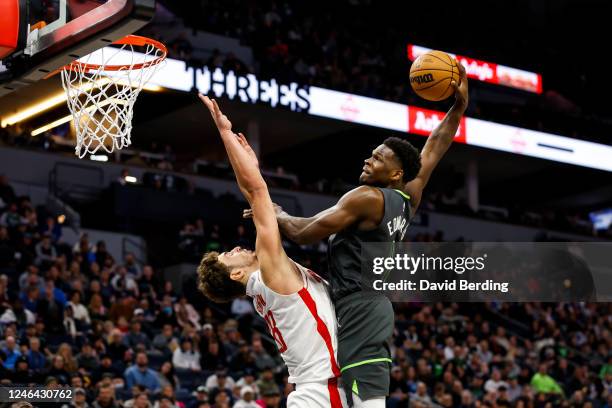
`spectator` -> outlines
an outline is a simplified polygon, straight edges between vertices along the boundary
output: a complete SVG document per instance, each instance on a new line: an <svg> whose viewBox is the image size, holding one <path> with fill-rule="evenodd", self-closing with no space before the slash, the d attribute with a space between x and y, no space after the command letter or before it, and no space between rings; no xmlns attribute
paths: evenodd
<svg viewBox="0 0 612 408"><path fill-rule="evenodd" d="M245 341L241 340L238 346L238 351L232 358L230 362L230 366L231 370L237 373L242 373L246 369L256 369L255 358L254 353L250 350L249 346Z"/></svg>
<svg viewBox="0 0 612 408"><path fill-rule="evenodd" d="M125 355L128 348L122 340L123 335L119 329L115 328L112 331L109 337L108 344L106 350L111 359L115 361L122 361Z"/></svg>
<svg viewBox="0 0 612 408"><path fill-rule="evenodd" d="M98 241L96 245L95 257L95 261L98 265L103 266L107 266L108 262L113 263L113 259L112 256L108 252L106 248L106 245L104 241Z"/></svg>
<svg viewBox="0 0 612 408"><path fill-rule="evenodd" d="M133 321L131 324L131 328L129 333L123 337L123 343L126 347L130 348L135 349L140 345L144 346L145 349L149 349L151 345L151 341L147 335L141 331L141 323L137 321Z"/></svg>
<svg viewBox="0 0 612 408"><path fill-rule="evenodd" d="M85 390L83 388L79 387L74 389L74 398L72 402L67 408L89 408L91 407L89 403L88 403L86 399L87 395Z"/></svg>
<svg viewBox="0 0 612 408"><path fill-rule="evenodd" d="M34 324L35 320L35 315L28 309L23 307L22 301L18 297L13 303L12 307L8 307L0 317L0 323L7 324L17 322L21 327L25 327L28 324Z"/></svg>
<svg viewBox="0 0 612 408"><path fill-rule="evenodd" d="M143 267L142 276L137 280L139 292L144 295L147 295L155 297L158 290L159 292L159 282L156 276L155 276L153 268L149 265L146 265Z"/></svg>
<svg viewBox="0 0 612 408"><path fill-rule="evenodd" d="M135 280L129 275L126 266L119 266L117 269L117 274L112 278L111 283L114 291L119 292L131 292L134 296L138 297L138 287Z"/></svg>
<svg viewBox="0 0 612 408"><path fill-rule="evenodd" d="M192 305L187 302L187 298L184 296L182 296L177 304L174 305L174 310L176 314L178 323L181 327L185 328L189 326L193 327L197 330L201 330L201 326L199 322L200 318L198 314Z"/></svg>
<svg viewBox="0 0 612 408"><path fill-rule="evenodd" d="M410 407L425 406L431 406L432 402L431 398L428 394L427 387L424 382L418 382L417 385L416 392L410 395Z"/></svg>
<svg viewBox="0 0 612 408"><path fill-rule="evenodd" d="M92 293L90 303L88 309L91 318L98 320L105 320L108 315L108 310L104 304L102 296L98 293ZM93 281L92 286L99 288L99 281Z"/></svg>
<svg viewBox="0 0 612 408"><path fill-rule="evenodd" d="M114 390L110 384L105 384L107 385L103 385L99 388L97 397L92 406L92 408L120 408L120 406L115 399Z"/></svg>
<svg viewBox="0 0 612 408"><path fill-rule="evenodd" d="M17 360L21 355L18 345L15 338L11 335L6 337L5 346L0 350L4 353L3 364L4 368L11 370L15 369L15 364Z"/></svg>
<svg viewBox="0 0 612 408"><path fill-rule="evenodd" d="M153 340L153 346L160 351L165 355L171 354L171 350L178 346L178 342L177 338L173 335L173 328L171 324L165 324L162 329L161 333L157 334Z"/></svg>
<svg viewBox="0 0 612 408"><path fill-rule="evenodd" d="M530 384L533 388L535 392L539 393L550 394L563 394L563 390L555 380L547 374L548 369L548 365L545 363L540 363L538 371L533 377Z"/></svg>
<svg viewBox="0 0 612 408"><path fill-rule="evenodd" d="M44 292L45 290L45 296L49 293L51 293L52 297L60 303L62 307L65 307L67 303L67 299L64 291L55 285L56 279L61 285L61 279L58 277L53 278L51 274L45 281ZM57 268L51 268L50 270L51 272L55 271L57 274Z"/></svg>
<svg viewBox="0 0 612 408"><path fill-rule="evenodd" d="M211 399L215 402L214 407L217 408L217 407L222 408L230 408L231 406L231 394L229 391L225 390L220 390L220 391L216 393L214 397L211 396Z"/></svg>
<svg viewBox="0 0 612 408"><path fill-rule="evenodd" d="M72 348L69 343L63 343L59 346L57 354L63 357L65 369L70 373L77 372L78 368L77 360L73 357Z"/></svg>
<svg viewBox="0 0 612 408"><path fill-rule="evenodd" d="M51 237L52 244L57 244L60 240L62 236L62 225L56 222L55 218L49 216L45 220L45 224L41 228L40 232L43 237L47 235Z"/></svg>
<svg viewBox="0 0 612 408"><path fill-rule="evenodd" d="M0 174L0 199L6 204L12 203L16 201L16 195L13 188L9 183L7 175Z"/></svg>
<svg viewBox="0 0 612 408"><path fill-rule="evenodd" d="M241 399L236 402L233 406L233 408L260 408L258 404L255 401L255 394L253 388L249 386L243 386L240 391L240 397Z"/></svg>
<svg viewBox="0 0 612 408"><path fill-rule="evenodd" d="M96 351L88 341L85 341L81 347L81 351L77 357L78 367L84 369L88 372L91 373L95 372L98 368L100 364Z"/></svg>
<svg viewBox="0 0 612 408"><path fill-rule="evenodd" d="M136 394L135 394L133 399L128 401L124 404L124 408L152 408L152 406L151 402L150 402L146 392L140 392Z"/></svg>
<svg viewBox="0 0 612 408"><path fill-rule="evenodd" d="M201 365L202 369L210 371L215 369L220 366L224 364L226 360L226 354L224 350L222 345L215 339L211 339L207 344L206 350L202 356ZM207 384L207 388L209 388Z"/></svg>
<svg viewBox="0 0 612 408"><path fill-rule="evenodd" d="M248 368L244 370L243 376L236 382L236 386L241 387L247 386L251 387L256 395L259 395L259 390L256 383L255 370Z"/></svg>
<svg viewBox="0 0 612 408"><path fill-rule="evenodd" d="M15 366L15 370L11 377L13 384L21 384L23 385L34 384L38 381L38 376L29 368L28 359L24 356L20 356L16 361Z"/></svg>
<svg viewBox="0 0 612 408"><path fill-rule="evenodd" d="M272 367L276 364L268 352L264 348L262 343L261 338L254 336L252 345L255 358L255 363L256 367L260 370L264 370L268 367Z"/></svg>
<svg viewBox="0 0 612 408"><path fill-rule="evenodd" d="M201 404L208 404L209 400L208 395L208 389L203 385L201 385L196 388L196 392L195 390L192 395L193 395L194 399L188 403L187 408L196 408L200 407Z"/></svg>
<svg viewBox="0 0 612 408"><path fill-rule="evenodd" d="M27 353L27 356L29 368L37 372L41 372L45 369L47 362L45 355L40 351L41 346L39 337L32 337L30 340L29 349Z"/></svg>
<svg viewBox="0 0 612 408"><path fill-rule="evenodd" d="M162 389L165 387L170 386L174 389L180 388L180 383L178 378L175 373L175 368L173 364L169 361L165 361L162 365L158 374L159 382Z"/></svg>
<svg viewBox="0 0 612 408"><path fill-rule="evenodd" d="M75 320L82 326L84 325L89 326L91 322L88 309L81 303L81 292L74 290L70 296L70 300L68 304L72 309Z"/></svg>
<svg viewBox="0 0 612 408"><path fill-rule="evenodd" d="M46 289L44 294L44 298L38 301L36 308L37 315L42 318L46 325L48 334L60 336L65 334L64 317L64 306L62 302L56 298L53 281L48 281L46 284Z"/></svg>
<svg viewBox="0 0 612 408"><path fill-rule="evenodd" d="M178 325L176 315L172 306L172 298L169 296L164 296L160 307L160 311L157 316L155 323L156 327L163 327L164 324L169 324L174 327Z"/></svg>
<svg viewBox="0 0 612 408"><path fill-rule="evenodd" d="M52 377L58 381L60 385L61 384L65 385L69 383L70 375L65 367L65 363L64 359L61 355L57 354L52 357L51 367L49 369L46 373L46 377Z"/></svg>
<svg viewBox="0 0 612 408"><path fill-rule="evenodd" d="M392 400L396 407L408 406L407 405L409 393L408 385L405 379L404 374L401 368L396 366L392 368L391 373L390 385L389 394L389 399Z"/></svg>
<svg viewBox="0 0 612 408"><path fill-rule="evenodd" d="M10 238L8 230L5 226L0 226L0 273L13 273L16 261L15 254L16 256L16 249L14 244Z"/></svg>
<svg viewBox="0 0 612 408"><path fill-rule="evenodd" d="M281 400L280 391L277 385L273 384L268 387L262 388L261 391L262 399L263 403L266 408L279 408Z"/></svg>
<svg viewBox="0 0 612 408"><path fill-rule="evenodd" d="M100 362L97 370L92 373L92 377L95 383L100 382L105 375L111 378L120 377L123 373L121 360L113 362L113 360L109 354L104 354L100 356Z"/></svg>
<svg viewBox="0 0 612 408"><path fill-rule="evenodd" d="M72 341L75 341L77 336L81 334L77 327L76 321L74 318L74 313L72 307L68 305L64 309L64 316L63 323L65 330L66 334L72 338Z"/></svg>
<svg viewBox="0 0 612 408"><path fill-rule="evenodd" d="M126 253L124 264L125 269L126 269L129 276L134 280L138 280L142 274L142 270L140 266L137 262L133 253Z"/></svg>
<svg viewBox="0 0 612 408"><path fill-rule="evenodd" d="M498 392L499 388L503 387L507 389L509 387L508 383L501 379L501 373L497 370L493 370L492 377L486 381L484 387L485 391L490 393L493 392Z"/></svg>
<svg viewBox="0 0 612 408"><path fill-rule="evenodd" d="M274 380L274 376L272 366L263 368L259 378L256 383L259 390L262 395L269 389L277 389L277 386Z"/></svg>
<svg viewBox="0 0 612 408"><path fill-rule="evenodd" d="M193 372L201 372L200 359L200 352L193 350L193 345L192 340L188 338L184 338L181 342L181 345L174 350L173 357L172 361L174 366L179 369L192 371Z"/></svg>
<svg viewBox="0 0 612 408"><path fill-rule="evenodd" d="M240 297L232 300L231 310L232 314L236 316L240 316L252 314L254 313L253 305L251 300L245 297Z"/></svg>
<svg viewBox="0 0 612 408"><path fill-rule="evenodd" d="M145 352L140 351L136 353L135 364L126 369L124 376L125 376L127 388L131 388L133 385L138 384L142 385L151 392L156 392L160 390L160 384L158 378L158 374L155 370L148 368L148 359Z"/></svg>
<svg viewBox="0 0 612 408"><path fill-rule="evenodd" d="M18 207L16 203L12 202L9 206L8 210L0 216L0 226L8 228L10 230L16 229L19 225L26 221L19 215L18 211Z"/></svg>
<svg viewBox="0 0 612 408"><path fill-rule="evenodd" d="M208 390L210 390L210 397L213 401L217 394L223 390L231 393L231 390L235 387L235 382L232 377L228 377L225 369L221 367L217 369L216 373L208 377L205 385Z"/></svg>
<svg viewBox="0 0 612 408"><path fill-rule="evenodd" d="M73 246L73 254L80 254L83 258L89 262L95 261L95 256L94 252L93 247L89 242L88 233L83 233L80 238L78 242Z"/></svg>

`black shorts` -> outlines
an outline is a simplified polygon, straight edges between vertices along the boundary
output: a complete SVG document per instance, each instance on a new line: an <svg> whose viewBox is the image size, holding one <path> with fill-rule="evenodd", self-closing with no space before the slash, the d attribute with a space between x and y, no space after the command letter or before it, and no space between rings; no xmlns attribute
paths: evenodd
<svg viewBox="0 0 612 408"><path fill-rule="evenodd" d="M335 305L338 324L338 361L342 374L342 381L350 404L352 405L352 393L356 394L364 401L371 398L387 396L389 392L391 359L390 350L390 343L393 332L394 322L394 313L390 300L379 294L371 294L363 292L357 292L337 300Z"/></svg>

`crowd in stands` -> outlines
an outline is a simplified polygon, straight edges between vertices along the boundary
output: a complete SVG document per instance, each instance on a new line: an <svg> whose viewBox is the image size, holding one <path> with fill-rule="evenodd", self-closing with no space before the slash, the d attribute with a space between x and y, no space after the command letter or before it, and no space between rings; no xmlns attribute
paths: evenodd
<svg viewBox="0 0 612 408"><path fill-rule="evenodd" d="M17 196L4 176L0 181L0 266L0 383L39 384L49 388L74 386L75 399L65 407L89 407L272 408L284 406L292 385L272 339L248 299L238 299L227 305L213 304L193 290L193 283L176 289L154 266L140 262L129 252L120 260L108 252L104 242L91 243L86 233L76 242L64 242L62 226L26 198ZM507 304L432 304L396 303L396 325L392 342L393 367L388 407L612 407L612 369L610 328L612 311L609 303ZM229 249L236 245L253 247L253 230L240 225L234 233L221 224L208 226L201 220L186 224L180 233L177 245L187 253ZM315 270L324 270L325 246L303 248L285 243L292 258ZM416 241L443 240L442 231L435 235L413 237Z"/></svg>

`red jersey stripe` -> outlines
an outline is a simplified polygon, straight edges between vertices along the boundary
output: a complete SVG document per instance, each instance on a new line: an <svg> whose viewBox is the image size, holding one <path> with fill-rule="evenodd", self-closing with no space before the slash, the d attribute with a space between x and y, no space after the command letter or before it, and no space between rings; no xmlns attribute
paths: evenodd
<svg viewBox="0 0 612 408"><path fill-rule="evenodd" d="M331 408L343 408L340 396L338 389L338 382L337 378L330 378L328 381L328 389L330 396Z"/></svg>
<svg viewBox="0 0 612 408"><path fill-rule="evenodd" d="M329 352L332 369L333 372L336 377L340 377L341 373L336 361L335 355L332 344L332 340L328 329L325 323L321 319L318 314L316 304L312 297L305 286L298 293L300 297L304 302L317 323L317 330L323 339Z"/></svg>

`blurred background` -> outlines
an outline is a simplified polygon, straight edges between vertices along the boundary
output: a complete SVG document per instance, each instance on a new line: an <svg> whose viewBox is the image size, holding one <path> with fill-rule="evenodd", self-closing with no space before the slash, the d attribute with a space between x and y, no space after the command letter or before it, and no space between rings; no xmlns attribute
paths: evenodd
<svg viewBox="0 0 612 408"><path fill-rule="evenodd" d="M281 407L292 388L274 342L247 298L225 305L213 304L195 290L195 266L205 251L254 246L254 226L240 217L245 206L212 121L194 93L215 95L237 131L244 132L256 151L273 199L292 215L309 216L334 204L343 193L356 186L363 162L387 136L402 136L419 148L453 102L431 103L417 97L408 84L411 60L426 47L452 53L469 68L471 101L457 139L434 174L408 233L412 241L609 241L612 237L612 113L608 96L612 86L606 79L601 31L607 22L606 3L592 0L406 3L347 0L329 2L206 0L179 2L159 0L153 22L137 33L166 43L170 59L136 104L131 147L111 154L100 153L80 161L74 157L74 129L70 122L48 125L68 113L64 103L41 108L59 82L56 78L0 99L0 376L3 382L70 384L80 389L84 404L102 406L252 407ZM609 303L545 303L427 304L396 304L390 407L558 407L606 407L612 405L612 371ZM326 242L306 247L284 242L288 255L326 277ZM10 115L16 108L33 107L35 114L17 119ZM135 366L150 368L150 380L135 379Z"/></svg>

